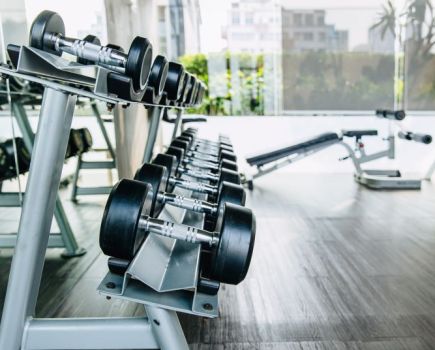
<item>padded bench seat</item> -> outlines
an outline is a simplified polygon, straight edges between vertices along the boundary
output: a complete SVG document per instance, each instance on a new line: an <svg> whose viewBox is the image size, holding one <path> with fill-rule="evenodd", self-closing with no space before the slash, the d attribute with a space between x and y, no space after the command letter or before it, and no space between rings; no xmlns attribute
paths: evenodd
<svg viewBox="0 0 435 350"><path fill-rule="evenodd" d="M376 136L378 135L378 131L375 129L368 129L366 130L342 130L342 135L345 137L355 137L360 138L363 136Z"/></svg>
<svg viewBox="0 0 435 350"><path fill-rule="evenodd" d="M274 161L284 158L288 157L295 154L305 153L316 149L326 147L333 144L337 143L341 141L341 135L334 132L330 132L326 133L323 133L317 136L289 146L255 155L251 156L246 159L248 163L252 166L261 166Z"/></svg>

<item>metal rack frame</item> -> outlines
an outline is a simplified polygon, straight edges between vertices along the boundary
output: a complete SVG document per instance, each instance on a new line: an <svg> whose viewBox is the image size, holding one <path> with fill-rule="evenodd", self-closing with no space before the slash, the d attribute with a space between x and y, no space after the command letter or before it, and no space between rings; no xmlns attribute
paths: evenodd
<svg viewBox="0 0 435 350"><path fill-rule="evenodd" d="M188 346L175 311L163 308L162 305L145 305L147 317L137 318L90 318L34 319L34 313L43 269L45 253L48 244L50 227L55 207L57 189L60 183L61 173L77 95L103 100L110 103L127 104L131 102L112 97L108 94L104 83L109 71L105 68L93 66L86 72L80 73L84 67L29 47L21 47L17 70L13 70L8 67L0 66L0 73L9 76L14 76L39 83L45 86L38 127L36 135L25 198L20 221L18 238L11 268L0 330L0 349L16 350L85 349L133 349L156 348L176 350L181 349L187 350ZM78 88L76 84L93 90ZM74 82L74 86L65 83Z"/></svg>

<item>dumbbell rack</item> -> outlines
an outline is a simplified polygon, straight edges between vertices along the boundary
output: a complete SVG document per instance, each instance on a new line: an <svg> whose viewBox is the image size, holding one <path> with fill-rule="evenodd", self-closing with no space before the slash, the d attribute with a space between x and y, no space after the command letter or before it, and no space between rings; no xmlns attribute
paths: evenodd
<svg viewBox="0 0 435 350"><path fill-rule="evenodd" d="M91 107L98 124L107 147L107 149L102 149L97 151L108 152L111 159L105 160L89 161L83 159L83 154L78 154L76 169L73 178L72 183L71 200L76 201L78 196L83 195L90 195L109 194L113 186L103 186L93 187L95 186L81 187L77 185L80 177L80 170L110 169L116 169L116 160L115 152L105 126L105 122L101 116L100 112L96 103L96 101L91 100Z"/></svg>
<svg viewBox="0 0 435 350"><path fill-rule="evenodd" d="M127 104L133 102L119 99L108 94L106 82L110 71L102 67L80 65L29 47L23 46L20 51L16 70L0 65L0 75L13 76L41 84L45 87L24 202L20 221L18 239L12 263L0 329L0 349L16 350L85 349L142 349L149 348L174 349L189 349L175 311L154 305L144 305L148 317L130 318L84 318L34 319L35 309L49 235L67 142L77 96L83 96L115 104ZM188 256L194 259L194 252Z"/></svg>
<svg viewBox="0 0 435 350"><path fill-rule="evenodd" d="M55 204L54 215L59 228L59 233L51 233L49 237L48 244L48 248L65 248L62 254L63 257L77 257L85 254L86 250L78 245L62 204L60 197L57 195ZM28 117L23 105L19 101L12 100L12 114L14 115L21 132L27 149L31 154L34 144L34 140L35 136L30 124ZM0 186L0 207L21 207L20 193L16 192L1 192ZM16 246L17 237L17 233L0 234L0 247L5 248L12 248ZM25 193L21 193L21 196L25 197Z"/></svg>

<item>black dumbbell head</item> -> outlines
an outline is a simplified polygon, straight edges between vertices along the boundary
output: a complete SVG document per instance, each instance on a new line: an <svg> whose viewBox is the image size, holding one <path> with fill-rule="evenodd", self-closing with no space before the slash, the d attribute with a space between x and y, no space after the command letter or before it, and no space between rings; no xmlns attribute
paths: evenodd
<svg viewBox="0 0 435 350"><path fill-rule="evenodd" d="M152 207L152 190L151 185L133 180L123 179L114 186L109 196L103 215L100 231L99 243L104 254L121 259L131 260L139 249L146 236L146 232L138 229L139 221L141 214L145 216L150 215L150 211Z"/></svg>
<svg viewBox="0 0 435 350"><path fill-rule="evenodd" d="M174 156L169 154L165 154L159 153L154 159L152 163L158 165L165 167L167 171L168 176L175 176L177 170L178 164L177 158ZM166 190L168 192L172 192L176 186L172 185L168 180Z"/></svg>
<svg viewBox="0 0 435 350"><path fill-rule="evenodd" d="M92 136L88 128L81 128L77 130L80 134L82 140L83 146L83 153L86 152L87 152L91 149L93 145L93 141Z"/></svg>
<svg viewBox="0 0 435 350"><path fill-rule="evenodd" d="M60 56L61 52L56 51L54 46L54 42L50 38L51 34L58 34L65 35L65 26L63 21L60 15L55 12L46 10L40 13L33 22L30 30L29 45L32 47L49 52L49 53Z"/></svg>
<svg viewBox="0 0 435 350"><path fill-rule="evenodd" d="M152 87L155 91L158 96L162 94L166 81L168 73L168 67L169 67L167 59L163 55L158 55L155 59L150 72L148 79L148 86Z"/></svg>
<svg viewBox="0 0 435 350"><path fill-rule="evenodd" d="M153 200L152 207L149 214L153 217L157 217L160 213L164 206L163 202L158 200L158 194L166 191L167 186L168 182L168 173L166 167L156 164L144 163L138 170L135 175L134 179L138 181L150 184L152 188L153 192Z"/></svg>
<svg viewBox="0 0 435 350"><path fill-rule="evenodd" d="M127 56L127 60L125 68L126 75L132 78L133 86L136 91L144 91L150 71L152 62L152 46L148 39L138 36L133 40L131 45Z"/></svg>
<svg viewBox="0 0 435 350"><path fill-rule="evenodd" d="M185 77L185 72L184 67L180 64L173 62L169 62L168 73L164 89L166 93L168 101L175 101L179 99L181 95L184 81Z"/></svg>
<svg viewBox="0 0 435 350"><path fill-rule="evenodd" d="M220 233L219 242L216 248L212 250L212 254L210 266L208 273L211 278L227 284L239 284L246 276L250 265L255 239L256 225L254 216L251 210L246 208L229 203L224 205L223 213L217 223L217 228Z"/></svg>

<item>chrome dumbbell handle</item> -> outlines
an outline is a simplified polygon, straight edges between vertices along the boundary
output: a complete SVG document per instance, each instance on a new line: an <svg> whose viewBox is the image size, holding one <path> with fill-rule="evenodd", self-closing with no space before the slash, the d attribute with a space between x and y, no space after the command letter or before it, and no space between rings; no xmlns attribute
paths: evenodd
<svg viewBox="0 0 435 350"><path fill-rule="evenodd" d="M193 191L215 195L219 192L218 191L217 187L209 185L205 183L196 182L187 180L186 179L182 179L171 177L168 182L172 185L178 186L178 187Z"/></svg>
<svg viewBox="0 0 435 350"><path fill-rule="evenodd" d="M183 158L183 163L193 166L199 167L202 168L206 168L212 170L216 170L216 171L220 169L219 165L216 164L208 161L198 160L194 158Z"/></svg>
<svg viewBox="0 0 435 350"><path fill-rule="evenodd" d="M65 37L61 34L52 35L51 39L54 43L55 50L59 52L65 52L84 59L96 62L99 64L117 68L125 68L127 61L127 55L119 51L109 47L99 45L83 40Z"/></svg>
<svg viewBox="0 0 435 350"><path fill-rule="evenodd" d="M216 232L211 232L190 226L175 223L159 219L148 217L150 216L142 216L139 220L138 228L150 232L163 236L185 241L191 243L195 243L200 244L204 243L211 246L216 245L219 241L219 236Z"/></svg>
<svg viewBox="0 0 435 350"><path fill-rule="evenodd" d="M163 203L169 204L174 206L199 213L214 214L217 212L217 206L211 203L197 199L185 197L177 194L163 192L158 194L157 199Z"/></svg>
<svg viewBox="0 0 435 350"><path fill-rule="evenodd" d="M205 180L213 181L217 181L220 179L217 175L207 172L199 170L183 167L179 167L178 169L179 173L187 175L191 177L192 177Z"/></svg>
<svg viewBox="0 0 435 350"><path fill-rule="evenodd" d="M196 159L201 161L214 162L219 162L219 158L208 154L195 151L187 151L186 154L187 157L192 157Z"/></svg>

